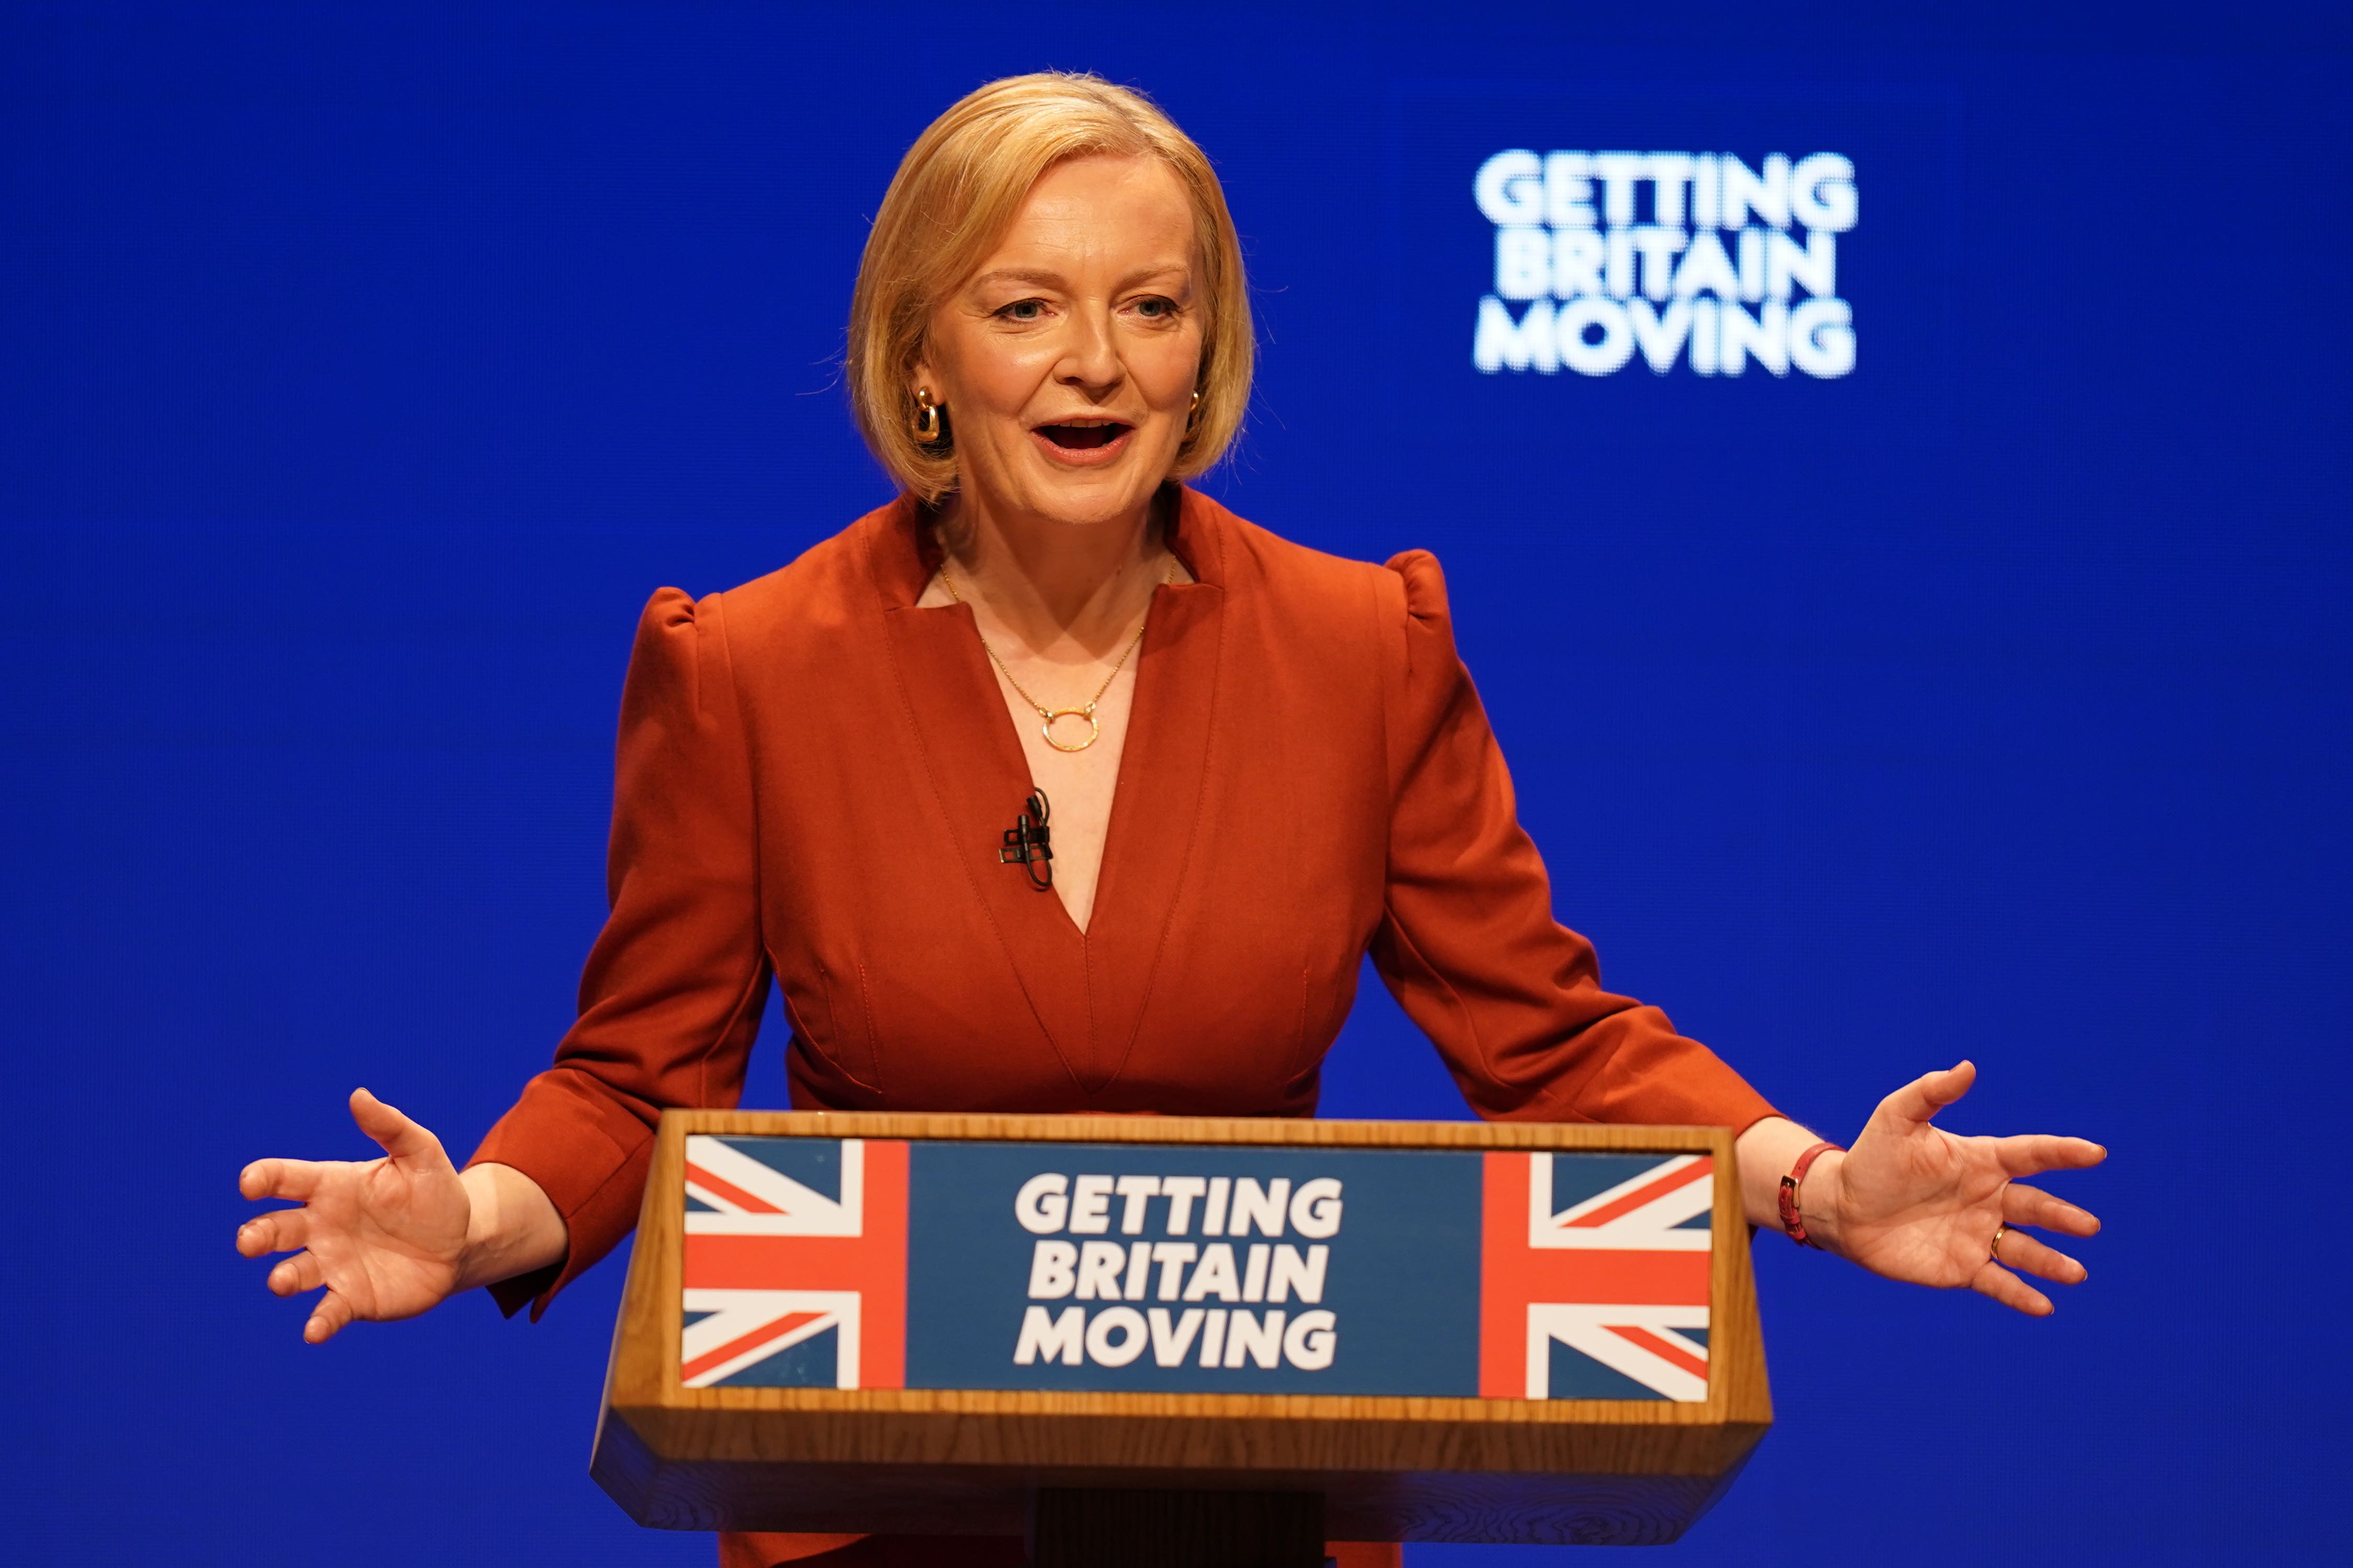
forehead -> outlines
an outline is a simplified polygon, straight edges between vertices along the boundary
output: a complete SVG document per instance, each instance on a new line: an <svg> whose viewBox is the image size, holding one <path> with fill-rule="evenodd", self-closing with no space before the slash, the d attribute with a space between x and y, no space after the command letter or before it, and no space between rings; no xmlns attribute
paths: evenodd
<svg viewBox="0 0 2353 1568"><path fill-rule="evenodd" d="M1164 161L1153 157L1097 155L1070 160L1050 168L1030 189L1002 237L978 269L1046 260L1064 267L1092 263L1123 268L1138 266L1185 266L1191 262L1195 240L1194 215L1180 178Z"/></svg>

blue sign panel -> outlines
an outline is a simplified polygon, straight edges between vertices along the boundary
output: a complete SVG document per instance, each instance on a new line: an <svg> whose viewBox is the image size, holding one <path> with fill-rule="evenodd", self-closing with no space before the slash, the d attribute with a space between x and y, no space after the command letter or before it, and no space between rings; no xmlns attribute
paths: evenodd
<svg viewBox="0 0 2353 1568"><path fill-rule="evenodd" d="M1478 1153L1115 1145L920 1142L912 1147L906 1378L909 1387L1173 1390L1245 1393L1476 1394L1479 1364L1482 1163Z"/></svg>

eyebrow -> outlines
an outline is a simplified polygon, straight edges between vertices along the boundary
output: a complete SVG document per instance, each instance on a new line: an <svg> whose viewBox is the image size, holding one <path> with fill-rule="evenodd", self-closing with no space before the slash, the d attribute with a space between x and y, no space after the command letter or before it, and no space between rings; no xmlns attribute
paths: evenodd
<svg viewBox="0 0 2353 1568"><path fill-rule="evenodd" d="M997 283L1018 283L1054 288L1067 287L1067 279L1060 274L1049 270L1016 268L997 268L976 276L966 287L979 288ZM1173 276L1182 279L1187 285L1192 281L1189 268L1181 262L1143 268L1123 279L1119 287L1126 288L1152 279Z"/></svg>

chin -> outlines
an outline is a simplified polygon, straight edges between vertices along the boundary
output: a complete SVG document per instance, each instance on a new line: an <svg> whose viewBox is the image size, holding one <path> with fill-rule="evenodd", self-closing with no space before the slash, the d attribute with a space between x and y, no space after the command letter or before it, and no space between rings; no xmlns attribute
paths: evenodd
<svg viewBox="0 0 2353 1568"><path fill-rule="evenodd" d="M1027 487L1026 507L1036 514L1073 527L1114 523L1132 517L1138 509L1148 505L1167 478L1165 468L1156 474L1124 472L1074 474L1052 472L1035 475Z"/></svg>
<svg viewBox="0 0 2353 1568"><path fill-rule="evenodd" d="M1118 523L1132 517L1138 508L1147 504L1158 487L1155 484L1135 494L1124 488L1115 492L1091 490L1082 494L1044 496L1033 509L1038 515L1069 526L1082 527Z"/></svg>

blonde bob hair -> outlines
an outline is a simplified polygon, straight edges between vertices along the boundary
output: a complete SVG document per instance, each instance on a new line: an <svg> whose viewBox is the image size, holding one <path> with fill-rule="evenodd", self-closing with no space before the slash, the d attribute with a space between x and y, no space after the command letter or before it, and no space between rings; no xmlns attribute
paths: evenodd
<svg viewBox="0 0 2353 1568"><path fill-rule="evenodd" d="M1177 452L1171 478L1192 478L1216 465L1239 432L1251 384L1253 340L1240 243L1219 180L1200 148L1144 95L1086 74L1048 72L1006 78L985 85L955 104L927 128L905 154L873 221L857 277L848 332L846 378L856 421L870 448L895 481L929 505L955 489L958 466L951 445L925 446L913 430L918 407L909 381L923 351L930 311L976 270L1009 225L1034 184L1049 169L1068 159L1096 154L1157 157L1180 177L1195 216L1198 268L1197 296L1204 322L1198 407Z"/></svg>

